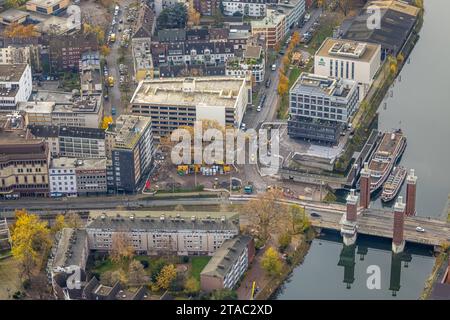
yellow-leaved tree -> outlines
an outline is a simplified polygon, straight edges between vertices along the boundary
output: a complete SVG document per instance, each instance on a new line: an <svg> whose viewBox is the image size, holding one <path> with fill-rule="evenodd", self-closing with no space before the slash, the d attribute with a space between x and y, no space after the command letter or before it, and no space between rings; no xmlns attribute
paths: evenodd
<svg viewBox="0 0 450 320"><path fill-rule="evenodd" d="M169 265L164 266L160 272L157 278L156 284L159 289L168 289L175 279L177 274L175 266L173 264L169 264Z"/></svg>
<svg viewBox="0 0 450 320"><path fill-rule="evenodd" d="M268 274L272 276L279 275L281 272L282 266L282 262L278 255L278 253L273 247L269 247L264 253L263 257L261 259L261 266Z"/></svg>
<svg viewBox="0 0 450 320"><path fill-rule="evenodd" d="M109 124L113 123L113 119L112 116L104 116L102 122L101 128L103 129L107 129L109 126Z"/></svg>
<svg viewBox="0 0 450 320"><path fill-rule="evenodd" d="M60 214L58 214L55 219L55 221L53 225L52 226L51 230L53 234L55 234L61 230L65 227L66 227L66 224L64 215Z"/></svg>
<svg viewBox="0 0 450 320"><path fill-rule="evenodd" d="M280 72L279 78L278 91L279 95L283 95L287 93L289 89L289 82L288 78L284 74Z"/></svg>
<svg viewBox="0 0 450 320"><path fill-rule="evenodd" d="M12 255L19 263L21 278L30 279L34 273L38 272L42 266L45 257L51 244L50 231L47 226L47 222L41 221L37 215L33 214L28 214L26 210L16 210L16 221L12 228L12 232L11 236L12 242Z"/></svg>

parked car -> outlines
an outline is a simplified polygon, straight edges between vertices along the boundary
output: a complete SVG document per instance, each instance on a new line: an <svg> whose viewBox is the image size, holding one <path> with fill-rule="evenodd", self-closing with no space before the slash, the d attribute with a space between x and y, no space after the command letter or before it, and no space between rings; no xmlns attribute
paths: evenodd
<svg viewBox="0 0 450 320"><path fill-rule="evenodd" d="M311 212L310 215L312 217L318 218L322 216L321 215L315 212Z"/></svg>
<svg viewBox="0 0 450 320"><path fill-rule="evenodd" d="M416 231L419 232L423 233L424 231L425 233L425 229L419 226L417 228L416 226Z"/></svg>

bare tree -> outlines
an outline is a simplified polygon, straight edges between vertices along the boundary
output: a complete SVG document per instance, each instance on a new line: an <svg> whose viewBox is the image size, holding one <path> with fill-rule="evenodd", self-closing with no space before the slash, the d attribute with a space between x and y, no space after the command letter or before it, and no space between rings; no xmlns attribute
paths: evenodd
<svg viewBox="0 0 450 320"><path fill-rule="evenodd" d="M125 259L131 258L134 254L134 250L130 244L130 240L128 234L125 232L117 232L112 235L112 248L110 254L111 260L115 262L119 262Z"/></svg>

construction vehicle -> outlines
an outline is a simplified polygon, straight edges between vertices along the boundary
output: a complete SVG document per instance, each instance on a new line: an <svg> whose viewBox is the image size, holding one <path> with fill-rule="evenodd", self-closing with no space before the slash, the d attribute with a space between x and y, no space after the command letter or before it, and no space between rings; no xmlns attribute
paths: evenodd
<svg viewBox="0 0 450 320"><path fill-rule="evenodd" d="M113 87L115 82L114 77L110 76L107 78L107 84L109 87Z"/></svg>

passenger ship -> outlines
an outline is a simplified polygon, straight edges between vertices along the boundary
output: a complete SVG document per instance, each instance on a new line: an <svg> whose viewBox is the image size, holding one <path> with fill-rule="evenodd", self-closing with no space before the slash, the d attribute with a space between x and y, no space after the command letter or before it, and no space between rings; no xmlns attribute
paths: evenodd
<svg viewBox="0 0 450 320"><path fill-rule="evenodd" d="M383 188L381 196L381 200L384 202L388 202L393 200L398 193L405 180L407 173L407 171L405 167L401 166L397 167L394 167L393 171L389 176L386 182L383 186Z"/></svg>

